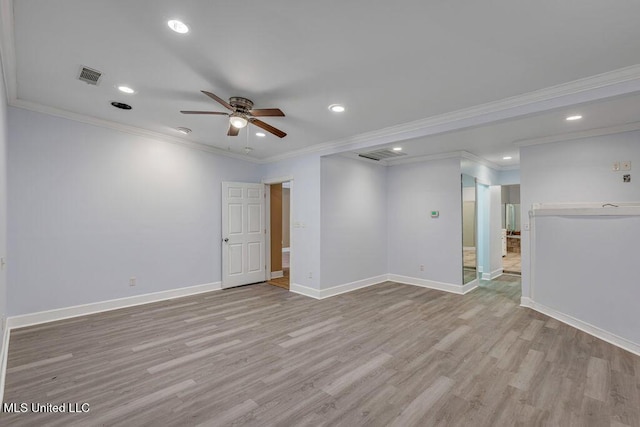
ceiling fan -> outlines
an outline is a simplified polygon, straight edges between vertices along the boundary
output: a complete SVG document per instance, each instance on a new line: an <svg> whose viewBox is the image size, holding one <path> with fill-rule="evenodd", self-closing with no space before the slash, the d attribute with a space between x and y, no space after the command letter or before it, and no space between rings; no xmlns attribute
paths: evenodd
<svg viewBox="0 0 640 427"><path fill-rule="evenodd" d="M285 115L279 108L257 109L253 109L253 102L247 98L239 97L231 97L228 102L214 94L203 90L201 92L219 103L232 112L231 113L207 111L180 111L184 114L197 114L220 115L225 115L229 117L229 128L227 134L229 136L237 136L240 129L245 127L249 123L254 125L281 138L286 137L286 133L256 118L257 117L284 117Z"/></svg>

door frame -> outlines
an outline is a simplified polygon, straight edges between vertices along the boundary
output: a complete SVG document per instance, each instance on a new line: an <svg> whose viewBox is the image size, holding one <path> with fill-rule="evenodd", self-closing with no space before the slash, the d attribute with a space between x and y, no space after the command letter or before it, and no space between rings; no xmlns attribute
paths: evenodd
<svg viewBox="0 0 640 427"><path fill-rule="evenodd" d="M290 251L289 255L290 259L289 276L289 287L291 291L293 264L294 266L294 252L293 235L292 231L293 227L293 204L294 182L294 176L283 176L274 178L265 179L261 180L265 187L264 191L265 197L265 226L267 231L266 234L265 250L266 258L266 273L267 281L271 280L271 230L270 201L270 188L272 184L281 184L288 181L290 185L289 212L289 232L290 238L289 245Z"/></svg>

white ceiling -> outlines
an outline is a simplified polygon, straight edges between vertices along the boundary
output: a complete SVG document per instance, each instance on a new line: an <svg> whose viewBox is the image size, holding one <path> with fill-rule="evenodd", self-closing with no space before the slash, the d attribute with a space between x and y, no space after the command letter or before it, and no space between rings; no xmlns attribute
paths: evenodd
<svg viewBox="0 0 640 427"><path fill-rule="evenodd" d="M149 0L65 0L59 3L48 0L2 0L3 14L13 5L13 46L3 48L4 73L15 76L14 105L80 115L177 137L176 127L183 126L194 130L185 140L240 153L246 145L254 148L251 156L261 160L327 143L524 94L640 63L640 1L605 2L600 0L523 2L500 0L490 2L402 0L392 2L350 1L237 0L232 2ZM499 163L503 152L514 151L512 141L635 121L640 104L635 96L583 107L586 119L569 129L563 119L564 110L417 140L410 143L420 155L463 149ZM256 108L280 107L288 117L263 119L289 134L282 140L275 137L257 138L255 126L235 137L226 137L227 121L223 116L184 116L179 110L224 110L201 92L206 89L222 97L241 96L253 99ZM76 80L81 64L104 72L102 83L95 88ZM172 32L165 23L172 18L182 19L192 30L184 36ZM327 105L342 102L348 110L341 115L329 112ZM119 93L115 86L127 83L138 92L132 96ZM108 104L114 100L132 104L132 111L117 110Z"/></svg>

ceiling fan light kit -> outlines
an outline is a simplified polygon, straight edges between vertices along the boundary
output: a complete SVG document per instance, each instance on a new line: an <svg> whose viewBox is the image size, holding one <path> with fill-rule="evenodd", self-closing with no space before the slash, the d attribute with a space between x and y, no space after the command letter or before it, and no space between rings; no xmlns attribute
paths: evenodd
<svg viewBox="0 0 640 427"><path fill-rule="evenodd" d="M248 123L248 120L239 113L232 113L230 117L230 124L234 127L238 129L240 129L246 127Z"/></svg>
<svg viewBox="0 0 640 427"><path fill-rule="evenodd" d="M285 115L279 108L257 109L253 109L253 102L247 98L239 97L231 97L228 102L214 94L207 91L201 91L206 95L231 111L231 113L208 111L196 111L182 110L181 113L186 114L224 115L228 116L230 125L227 134L229 136L237 136L240 129L245 127L250 123L280 138L286 137L286 133L256 118L257 117L284 117Z"/></svg>

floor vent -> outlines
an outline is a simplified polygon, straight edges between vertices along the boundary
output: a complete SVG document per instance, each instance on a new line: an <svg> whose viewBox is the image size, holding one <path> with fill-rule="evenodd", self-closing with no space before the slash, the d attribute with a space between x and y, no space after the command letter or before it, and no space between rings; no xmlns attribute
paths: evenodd
<svg viewBox="0 0 640 427"><path fill-rule="evenodd" d="M386 149L381 149L383 150L378 150L365 153L359 153L358 155L361 157L377 161L389 159L399 157L407 154L399 151L394 151Z"/></svg>
<svg viewBox="0 0 640 427"><path fill-rule="evenodd" d="M99 71L83 66L82 65L78 78L79 80L92 85L98 85L100 78L103 74Z"/></svg>

